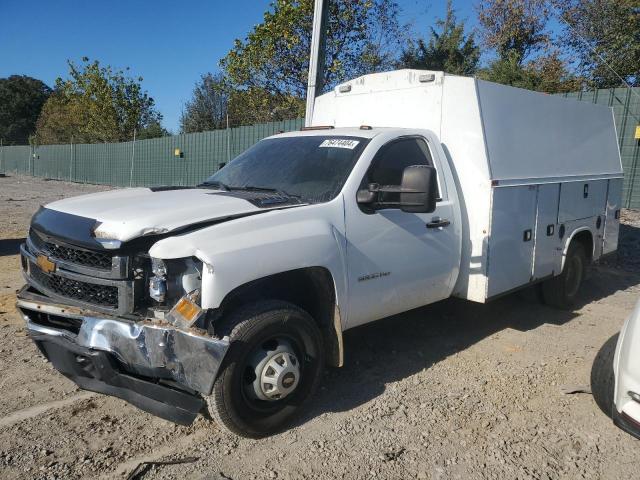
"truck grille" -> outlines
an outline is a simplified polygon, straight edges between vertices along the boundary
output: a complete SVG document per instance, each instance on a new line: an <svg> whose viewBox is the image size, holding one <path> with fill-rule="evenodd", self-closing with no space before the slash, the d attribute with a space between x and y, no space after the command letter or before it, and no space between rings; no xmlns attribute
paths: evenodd
<svg viewBox="0 0 640 480"><path fill-rule="evenodd" d="M53 258L62 261L87 267L101 269L107 271L112 269L112 254L104 252L86 250L78 248L61 245L46 241L33 232L31 232L30 239L35 246L40 250L47 252Z"/></svg>
<svg viewBox="0 0 640 480"><path fill-rule="evenodd" d="M45 273L32 263L30 271L31 277L39 284L43 287L59 295L89 304L92 304L115 309L118 308L118 288L114 286L100 285L82 282L52 274L50 275Z"/></svg>

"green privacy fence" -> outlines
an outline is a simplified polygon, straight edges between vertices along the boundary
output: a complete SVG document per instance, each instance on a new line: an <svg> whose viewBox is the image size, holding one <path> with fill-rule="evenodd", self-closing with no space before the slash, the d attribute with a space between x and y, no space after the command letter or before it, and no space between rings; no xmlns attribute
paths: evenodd
<svg viewBox="0 0 640 480"><path fill-rule="evenodd" d="M623 206L629 208L640 208L640 181L638 169L638 165L640 158L640 140L634 138L636 129L640 124L640 88L615 88L565 94L563 96L579 100L608 106L613 108L624 174L623 199Z"/></svg>
<svg viewBox="0 0 640 480"><path fill-rule="evenodd" d="M280 132L300 129L304 125L303 118L213 131L178 135L146 140L104 144L77 144L33 146L0 146L0 173L8 172L21 173L40 177L80 182L121 186L192 185L201 182L227 162L263 138Z"/></svg>
<svg viewBox="0 0 640 480"><path fill-rule="evenodd" d="M179 135L148 140L110 144L82 144L52 145L36 147L24 146L10 146L0 147L0 172L14 172L49 178L120 186L185 185L195 184L203 180L222 165L262 138L283 131L297 130L303 126L303 119L297 119L207 132ZM636 128L640 123L640 89L617 88L564 94L565 97L609 106L613 108L625 176L623 194L623 206L630 208L640 208L640 172L638 172L640 156L640 141L634 138ZM175 149L180 149L181 156L175 156Z"/></svg>

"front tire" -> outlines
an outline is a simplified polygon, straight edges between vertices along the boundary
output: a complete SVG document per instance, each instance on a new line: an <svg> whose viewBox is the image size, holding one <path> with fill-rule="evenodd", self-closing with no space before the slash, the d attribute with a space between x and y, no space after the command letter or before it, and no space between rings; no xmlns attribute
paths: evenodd
<svg viewBox="0 0 640 480"><path fill-rule="evenodd" d="M217 330L230 337L230 345L211 393L207 400L210 415L221 425L242 437L260 438L280 431L298 414L307 400L316 390L320 381L324 363L322 336L313 318L303 310L287 302L271 301L239 308Z"/></svg>
<svg viewBox="0 0 640 480"><path fill-rule="evenodd" d="M569 309L575 306L580 287L584 279L587 265L587 258L583 244L579 243L572 243L569 247L562 272L557 276L550 279L542 283L542 294L544 303L563 309Z"/></svg>
<svg viewBox="0 0 640 480"><path fill-rule="evenodd" d="M614 405L614 392L615 384L614 367L613 363L618 339L618 333L607 340L597 354L592 365L591 376L591 389L594 400L598 406L607 416L612 417Z"/></svg>

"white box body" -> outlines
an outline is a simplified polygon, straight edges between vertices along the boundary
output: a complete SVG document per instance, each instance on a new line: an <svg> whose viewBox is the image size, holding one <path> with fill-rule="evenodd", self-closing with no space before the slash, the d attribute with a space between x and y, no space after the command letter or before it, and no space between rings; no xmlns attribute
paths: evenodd
<svg viewBox="0 0 640 480"><path fill-rule="evenodd" d="M417 128L431 130L439 138L456 177L463 218L462 260L454 295L480 302L561 271L564 253L573 234L585 229L591 231L594 240L593 259L616 250L622 185L622 170L613 115L610 108L492 83L476 79L415 70L399 70L360 77L340 86L316 99L312 122L313 126L356 127L360 126ZM565 232L561 239L558 231L562 226ZM529 229L531 238L525 239ZM547 228L554 230L548 236Z"/></svg>

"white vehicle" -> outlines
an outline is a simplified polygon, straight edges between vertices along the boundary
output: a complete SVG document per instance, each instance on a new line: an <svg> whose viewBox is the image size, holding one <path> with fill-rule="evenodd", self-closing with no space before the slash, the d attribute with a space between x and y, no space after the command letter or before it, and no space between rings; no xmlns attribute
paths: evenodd
<svg viewBox="0 0 640 480"><path fill-rule="evenodd" d="M568 307L575 299L587 264L617 249L622 170L611 109L438 72L403 70L357 78L316 99L312 129L278 135L259 142L197 187L136 188L95 194L49 203L35 214L22 255L27 285L17 299L31 336L55 367L85 389L117 396L155 414L187 425L205 408L230 430L257 438L281 429L317 387L323 365L342 366L344 330L453 296L479 302L540 282L546 303Z"/></svg>
<svg viewBox="0 0 640 480"><path fill-rule="evenodd" d="M640 439L640 301L634 309L633 313L626 321L619 334L613 362L613 370L615 381L613 399L614 403L612 411L614 423L627 432Z"/></svg>

